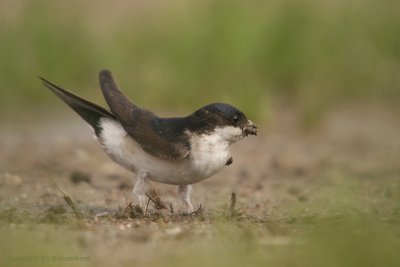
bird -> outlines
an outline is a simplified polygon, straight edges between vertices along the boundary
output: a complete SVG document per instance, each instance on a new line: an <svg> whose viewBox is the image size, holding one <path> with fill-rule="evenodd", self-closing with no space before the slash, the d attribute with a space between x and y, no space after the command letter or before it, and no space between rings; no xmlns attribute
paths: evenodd
<svg viewBox="0 0 400 267"><path fill-rule="evenodd" d="M195 211L191 202L192 185L212 176L222 170L224 166L232 164L233 160L230 151L230 146L249 135L257 135L257 126L242 112L232 105L223 103L215 103L206 105L187 116L166 118L158 116L150 110L137 106L122 92L112 74L108 69L100 70L99 77L100 86L109 110L87 100L42 77L39 77L43 84L70 107L93 128L95 138L100 144L105 152L112 160L136 175L137 179L133 187L133 196L141 207L145 207L146 193L152 188L150 181L178 186L178 194L185 205L189 213Z"/></svg>

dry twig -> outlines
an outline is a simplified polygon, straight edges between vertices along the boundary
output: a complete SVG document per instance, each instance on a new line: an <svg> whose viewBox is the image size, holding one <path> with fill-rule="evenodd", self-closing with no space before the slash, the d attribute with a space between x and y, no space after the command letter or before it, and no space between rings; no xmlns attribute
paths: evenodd
<svg viewBox="0 0 400 267"><path fill-rule="evenodd" d="M236 193L234 192L232 192L230 201L231 201L230 207L230 211L232 216L236 214L235 208L236 204Z"/></svg>
<svg viewBox="0 0 400 267"><path fill-rule="evenodd" d="M190 216L195 215L195 216L199 216L203 215L203 211L204 211L201 205L201 203L199 207L197 210L196 210L190 213Z"/></svg>
<svg viewBox="0 0 400 267"><path fill-rule="evenodd" d="M78 211L74 203L70 197L63 192L56 182L52 179L52 180L57 188L61 193L63 196L64 201L71 207L75 215L78 219L81 219L81 215Z"/></svg>
<svg viewBox="0 0 400 267"><path fill-rule="evenodd" d="M156 210L166 209L168 208L166 204L158 195L153 189L150 193L146 193L146 195L153 203Z"/></svg>

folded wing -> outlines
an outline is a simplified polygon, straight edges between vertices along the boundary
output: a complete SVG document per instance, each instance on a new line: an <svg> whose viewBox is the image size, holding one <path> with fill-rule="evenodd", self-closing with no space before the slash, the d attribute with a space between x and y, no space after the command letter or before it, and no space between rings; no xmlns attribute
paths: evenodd
<svg viewBox="0 0 400 267"><path fill-rule="evenodd" d="M160 118L150 111L137 106L128 99L119 89L112 76L111 72L107 70L102 70L99 75L100 83L104 97L113 114L127 132L146 152L155 157L171 160L181 160L187 157L190 151L190 146L188 138L185 133L178 120L172 119L168 122L169 119L164 119Z"/></svg>

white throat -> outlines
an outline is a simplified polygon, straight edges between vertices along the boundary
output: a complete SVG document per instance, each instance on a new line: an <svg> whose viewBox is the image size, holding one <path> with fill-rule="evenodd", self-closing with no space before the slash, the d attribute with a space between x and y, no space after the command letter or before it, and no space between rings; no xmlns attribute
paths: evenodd
<svg viewBox="0 0 400 267"><path fill-rule="evenodd" d="M236 142L243 138L243 131L242 129L238 127L229 126L225 126L223 127L219 127L215 129L214 134L219 137L220 137L222 143L223 142L225 141L230 143L229 144L235 143Z"/></svg>
<svg viewBox="0 0 400 267"><path fill-rule="evenodd" d="M242 138L242 130L236 127L228 126L215 129L215 131L210 134L194 135L191 139L191 159L193 168L203 175L209 177L222 169L230 158L229 146Z"/></svg>

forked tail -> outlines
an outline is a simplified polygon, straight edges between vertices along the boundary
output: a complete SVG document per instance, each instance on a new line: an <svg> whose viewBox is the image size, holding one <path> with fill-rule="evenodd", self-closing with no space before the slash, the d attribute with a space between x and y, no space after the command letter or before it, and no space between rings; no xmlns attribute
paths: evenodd
<svg viewBox="0 0 400 267"><path fill-rule="evenodd" d="M41 77L39 77L44 85L59 97L84 119L86 122L92 126L97 136L99 136L101 129L99 125L99 120L104 117L112 119L115 119L114 115L102 107L98 105L88 101L70 92Z"/></svg>

